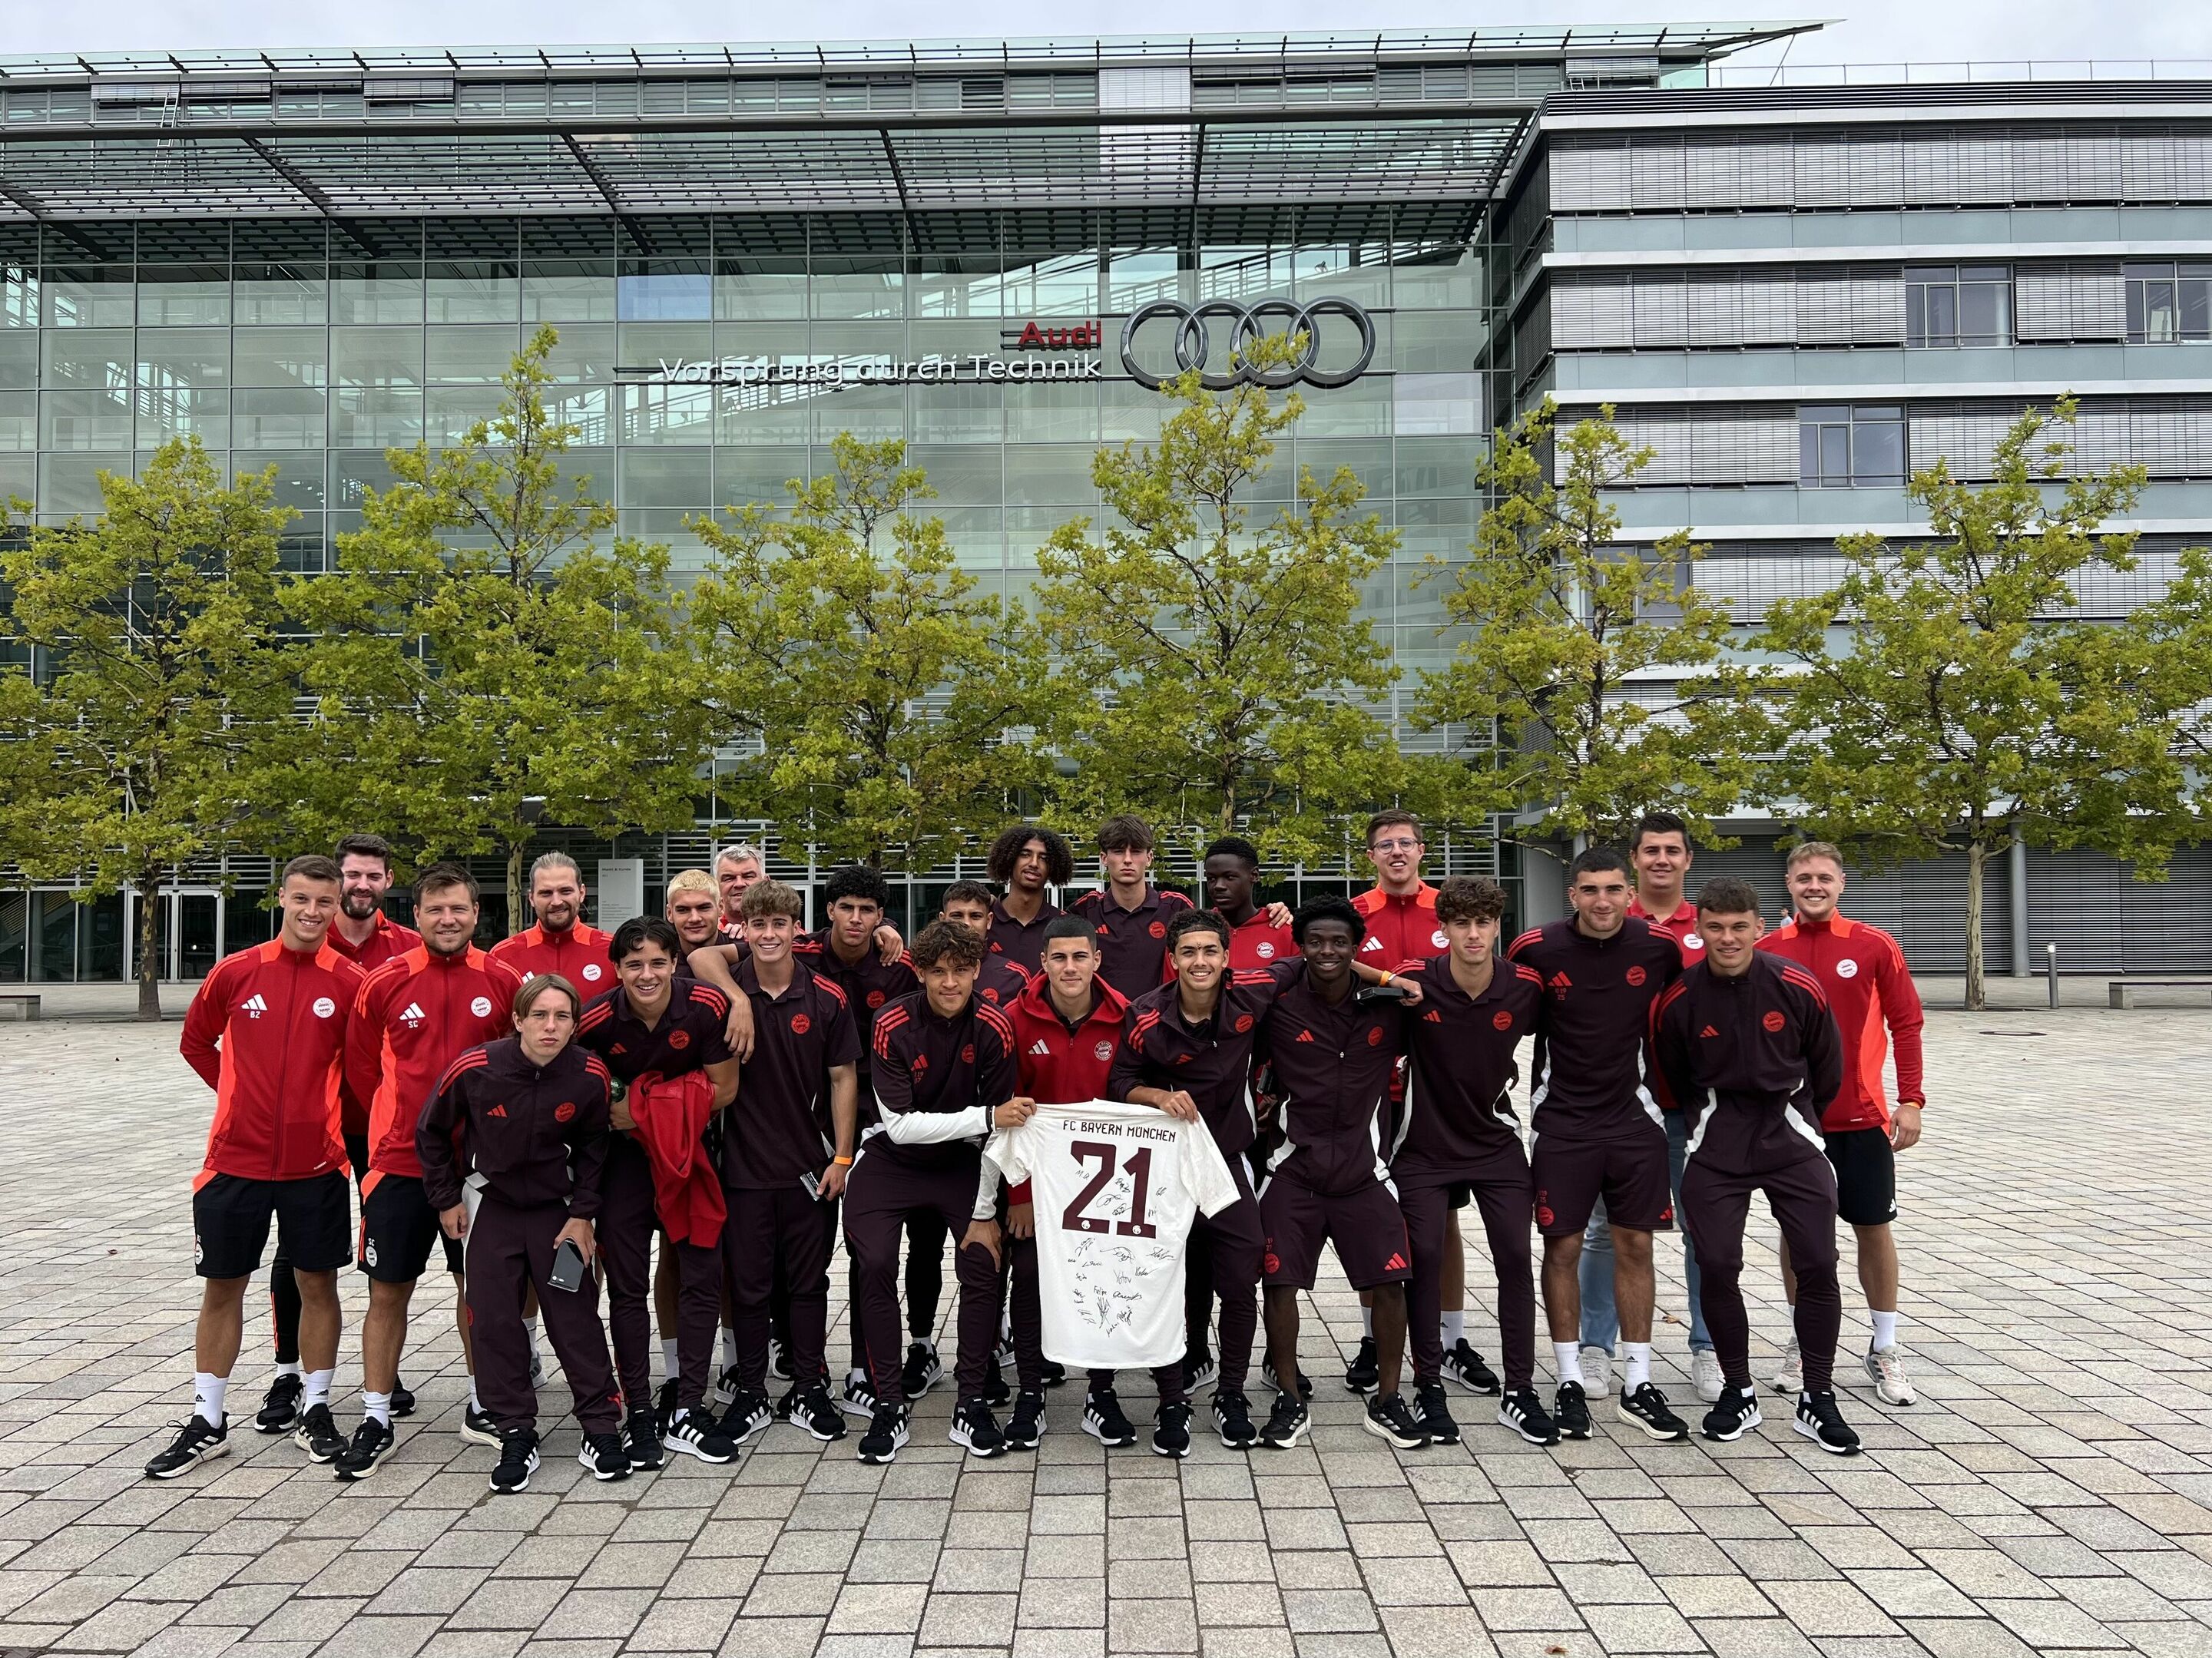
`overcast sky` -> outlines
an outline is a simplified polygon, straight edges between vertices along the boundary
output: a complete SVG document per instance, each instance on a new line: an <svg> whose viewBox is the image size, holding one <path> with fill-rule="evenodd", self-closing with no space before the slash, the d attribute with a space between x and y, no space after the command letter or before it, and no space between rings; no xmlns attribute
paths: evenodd
<svg viewBox="0 0 2212 1658"><path fill-rule="evenodd" d="M884 39L1281 31L1680 20L1699 9L1634 0L1527 0L1480 13L1436 0L1080 0L1042 5L1005 0L967 0L963 4L891 4L889 0L812 0L761 11L681 0L479 0L460 5L441 0L107 0L84 9L44 0L0 0L0 54L224 46L385 46L601 42ZM1855 0L1846 19L1791 47L1792 63L2110 58L2212 59L2212 7L2201 0Z"/></svg>

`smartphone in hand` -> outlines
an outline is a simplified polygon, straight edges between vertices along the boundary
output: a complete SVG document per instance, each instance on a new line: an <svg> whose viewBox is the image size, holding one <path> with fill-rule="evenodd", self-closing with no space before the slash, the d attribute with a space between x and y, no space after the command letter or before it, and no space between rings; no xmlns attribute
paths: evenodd
<svg viewBox="0 0 2212 1658"><path fill-rule="evenodd" d="M557 1248L549 1280L551 1287L569 1291L578 1291L584 1282L586 1266L582 1253L573 1239L563 1239Z"/></svg>
<svg viewBox="0 0 2212 1658"><path fill-rule="evenodd" d="M817 1172L809 1169L799 1176L799 1182L812 1200L818 1202L822 1200L821 1177Z"/></svg>

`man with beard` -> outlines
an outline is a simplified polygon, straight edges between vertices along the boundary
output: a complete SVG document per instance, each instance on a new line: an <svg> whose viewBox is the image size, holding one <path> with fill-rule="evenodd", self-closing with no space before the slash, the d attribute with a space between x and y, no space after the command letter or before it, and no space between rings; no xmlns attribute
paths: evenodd
<svg viewBox="0 0 2212 1658"><path fill-rule="evenodd" d="M1039 971L1044 929L1063 913L1047 900L1048 887L1065 887L1073 876L1073 851L1064 835L1036 825L1019 823L1000 833L987 856L987 873L1002 890L1002 896L994 903L985 936L989 953L1004 956L1029 975Z"/></svg>
<svg viewBox="0 0 2212 1658"><path fill-rule="evenodd" d="M587 1000L609 988L612 974L605 955L612 936L585 922L582 915L587 895L577 863L566 853L549 852L535 859L530 871L530 903L535 918L533 925L493 946L491 958L514 969L525 981L539 974L557 973L570 981Z"/></svg>

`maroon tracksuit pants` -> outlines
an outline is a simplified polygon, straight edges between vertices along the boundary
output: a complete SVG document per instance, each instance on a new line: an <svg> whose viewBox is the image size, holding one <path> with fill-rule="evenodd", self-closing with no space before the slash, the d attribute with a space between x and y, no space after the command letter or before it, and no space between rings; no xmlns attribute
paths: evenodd
<svg viewBox="0 0 2212 1658"><path fill-rule="evenodd" d="M843 1231L860 1296L857 1313L876 1397L884 1404L905 1404L899 1308L900 1245L915 1212L935 1215L955 1236L963 1234L971 1221L980 1170L980 1154L963 1157L949 1167L915 1168L864 1149L850 1172L843 1204ZM987 1249L971 1246L957 1250L956 1273L959 1289L957 1395L962 1402L982 1397L1000 1323L1000 1271Z"/></svg>
<svg viewBox="0 0 2212 1658"><path fill-rule="evenodd" d="M650 1160L643 1147L627 1133L612 1133L604 1173L597 1234L609 1286L609 1324L623 1400L630 1409L651 1406L651 1247L659 1224ZM702 1404L708 1384L720 1320L722 1270L720 1246L677 1243L664 1237L662 1248L676 1250L679 1279L678 1408L697 1408Z"/></svg>
<svg viewBox="0 0 2212 1658"><path fill-rule="evenodd" d="M1260 1322L1258 1288L1266 1241L1243 1156L1224 1158L1241 1194L1239 1201L1213 1216L1196 1216L1187 1246L1186 1266L1187 1340L1190 1355L1205 1350L1212 1303L1218 1296L1220 1305L1218 1389L1243 1393Z"/></svg>
<svg viewBox="0 0 2212 1658"><path fill-rule="evenodd" d="M794 1181L782 1187L726 1192L730 1214L723 1230L721 1252L732 1292L738 1385L741 1394L764 1394L772 1303L779 1286L785 1290L788 1311L788 1355L794 1383L802 1395L823 1377L830 1262L840 1208L836 1200L817 1201Z"/></svg>
<svg viewBox="0 0 2212 1658"><path fill-rule="evenodd" d="M1449 1229L1459 1224L1449 1203L1453 1185L1470 1185L1485 1228L1498 1284L1498 1312L1504 1387L1510 1389L1528 1387L1533 1378L1535 1305L1530 1239L1534 1212L1534 1188L1526 1162L1521 1159L1449 1184L1415 1183L1407 1175L1397 1176L1398 1197L1411 1244L1413 1277L1407 1289L1410 1339L1418 1387L1441 1382L1442 1357L1440 1271Z"/></svg>
<svg viewBox="0 0 2212 1658"><path fill-rule="evenodd" d="M535 1284L545 1332L572 1390L575 1415L586 1435L614 1432L618 1422L605 1329L599 1316L597 1274L590 1272L574 1291L555 1289L550 1283L557 1235L569 1218L564 1204L514 1207L487 1193L466 1233L465 1284L479 1400L502 1430L535 1427L536 1396L529 1378L530 1346L521 1313L526 1289Z"/></svg>
<svg viewBox="0 0 2212 1658"><path fill-rule="evenodd" d="M1697 1254L1701 1276L1699 1300L1725 1380L1733 1387L1752 1388L1748 1319L1740 1286L1745 1230L1752 1193L1764 1192L1788 1249L1799 1288L1794 1319L1807 1392L1829 1390L1842 1314L1835 1233L1838 1200L1833 1168L1822 1151L1808 1143L1802 1152L1756 1172L1722 1173L1692 1154L1687 1160L1680 1186L1681 1216Z"/></svg>

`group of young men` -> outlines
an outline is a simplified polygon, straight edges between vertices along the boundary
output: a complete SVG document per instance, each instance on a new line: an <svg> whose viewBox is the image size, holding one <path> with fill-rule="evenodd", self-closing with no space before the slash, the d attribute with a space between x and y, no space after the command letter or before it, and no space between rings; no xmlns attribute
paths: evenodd
<svg viewBox="0 0 2212 1658"><path fill-rule="evenodd" d="M948 1241L957 1303L951 1440L984 1458L1036 1445L1062 1369L1045 1355L1036 1228L1082 1223L1045 1213L984 1157L985 1141L1046 1106L1117 1100L1204 1126L1233 1177L1236 1199L1195 1221L1187 1245L1184 1357L1153 1371L1152 1450L1186 1456L1200 1390L1224 1445L1289 1448L1308 1434L1312 1382L1298 1366L1299 1307L1328 1244L1363 1304L1366 1332L1345 1374L1370 1430L1401 1449L1459 1440L1445 1383L1498 1398L1498 1422L1538 1445L1590 1436L1592 1394L1613 1391L1620 1420L1664 1442L1691 1435L1650 1376L1655 1234L1683 1218L1693 1378L1708 1439L1733 1440L1759 1422L1741 1281L1749 1194L1764 1191L1780 1225L1796 1334L1774 1385L1794 1397L1794 1426L1827 1451L1858 1447L1836 1405L1837 1216L1852 1223L1875 1336L1863 1363L1885 1403L1912 1401L1897 1333L1893 1155L1919 1133L1921 1011L1894 940L1840 915L1841 853L1812 842L1790 854L1790 915L1769 933L1750 886L1722 878L1686 900L1692 849L1680 820L1657 814L1638 824L1628 855L1593 848L1568 871L1569 915L1498 947L1507 896L1482 878L1425 883L1419 823L1387 811L1368 826L1373 888L1287 910L1259 902L1260 854L1236 836L1205 848L1201 908L1153 881L1154 838L1139 819L1114 817L1097 835L1104 884L1059 910L1075 859L1057 832L1018 823L989 848L990 885L957 881L909 945L888 922L889 888L870 867L834 871L811 932L805 899L744 845L670 881L663 915L593 929L574 860L549 853L530 872L533 926L482 951L477 886L459 865L432 865L414 881L414 930L386 917L391 849L367 835L283 872L278 937L224 959L193 998L181 1048L218 1097L194 1206L200 1306L193 1412L147 1473L169 1478L228 1448L225 1402L249 1286L274 1222L275 1380L252 1423L352 1481L373 1476L416 1401L400 1378L414 1287L441 1248L471 1381L460 1434L500 1451L493 1490L522 1490L538 1464L539 1326L564 1369L594 1478L658 1468L671 1452L724 1464L780 1420L830 1442L859 1419L860 1461L889 1463L908 1439L914 1401L946 1377L933 1338ZM343 1433L330 1398L341 1324L336 1273L351 1260L368 1279L359 1425ZM1460 1208L1476 1206L1495 1269L1500 1376L1467 1341ZM1110 1447L1137 1440L1112 1371L1087 1373L1080 1428ZM848 1260L850 1360L836 1386L826 1349L830 1268L840 1236ZM1548 1407L1535 1388L1534 1228L1558 1385ZM1246 1387L1261 1332L1272 1407L1257 1423ZM1512 1102L1522 1039L1533 1037L1528 1133ZM1887 1104L1882 1072L1893 1040L1900 1102Z"/></svg>

